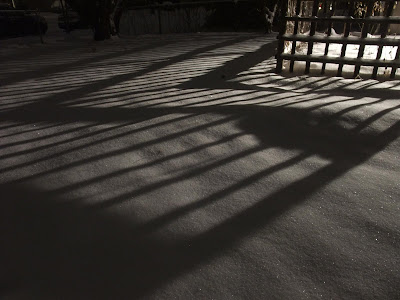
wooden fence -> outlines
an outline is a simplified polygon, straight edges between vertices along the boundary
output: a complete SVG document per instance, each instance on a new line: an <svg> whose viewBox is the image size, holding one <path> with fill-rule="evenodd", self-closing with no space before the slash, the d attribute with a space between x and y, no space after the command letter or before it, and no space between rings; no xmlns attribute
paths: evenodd
<svg viewBox="0 0 400 300"><path fill-rule="evenodd" d="M284 0L281 9L283 16L278 39L277 66L276 70L279 74L282 70L284 61L289 62L289 71L293 72L295 62L301 61L305 63L305 74L310 73L310 63L322 63L321 74L324 74L327 63L337 65L337 76L342 76L343 65L354 65L353 77L358 77L361 66L372 66L372 79L377 77L379 67L391 68L390 78L394 78L397 70L400 66L400 40L393 36L388 37L390 24L400 24L400 16L391 16L396 2L395 0L380 1L304 1L300 0L290 1ZM382 57L382 53L385 46L391 46L395 49L395 53L391 60ZM358 45L358 52L357 57L349 57L346 53L348 44ZM367 45L377 46L376 56L365 58L364 51ZM329 55L330 44L341 44L340 55L336 56ZM318 54L313 53L315 43L325 44L323 53ZM309 31L305 33L299 32L299 24L309 23ZM306 16L302 13L305 4L310 4L310 14ZM333 29L334 24L339 24L343 31L339 36ZM307 45L307 49L300 51L297 47L299 43ZM379 34L372 37L371 32L372 28L378 28ZM290 4L295 4L292 14L289 8ZM339 10L339 6L346 9Z"/></svg>

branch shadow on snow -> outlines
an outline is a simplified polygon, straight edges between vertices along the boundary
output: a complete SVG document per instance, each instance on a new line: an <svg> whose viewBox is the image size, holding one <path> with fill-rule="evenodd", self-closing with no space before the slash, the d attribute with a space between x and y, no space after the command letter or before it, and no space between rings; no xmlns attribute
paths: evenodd
<svg viewBox="0 0 400 300"><path fill-rule="evenodd" d="M171 134L157 140L109 151L44 171L40 175L54 174L63 170L143 148L151 143L159 143L233 121L241 133L256 136L258 146L232 154L228 154L219 160L177 174L99 203L84 204L84 199L71 200L64 197L66 191L84 187L135 170L146 168L146 164L112 172L51 191L25 183L39 175L29 175L0 186L1 202L1 235L8 245L0 250L0 278L3 295L10 295L19 290L26 292L25 297L87 299L133 298L148 295L157 288L188 272L221 256L254 232L267 225L284 212L306 200L309 196L370 158L399 137L400 120L380 132L361 132L366 126L398 107L383 110L359 123L355 129L347 129L338 122L345 111L339 111L328 118L316 115L310 110L284 106L276 107L242 103L214 104L203 102L202 106L180 105L164 107L153 106L138 108L122 107L73 107L64 102L77 99L84 95L160 69L210 50L229 45L230 41L183 54L170 60L156 63L145 69L132 74L121 75L67 92L63 92L17 108L0 112L1 119L30 123L62 123L89 122L88 127L98 124L113 124L114 126L103 130L115 130L121 127L152 120L160 117L180 115L180 117L153 126L164 126L169 122L206 114L216 114L224 117L220 120ZM299 151L298 155L260 171L192 203L181 206L144 224L134 219L125 220L105 210L144 194L205 173L256 152L264 151L271 148ZM308 175L289 184L204 232L181 241L169 241L156 236L154 232L187 214L217 202L267 176L300 163L315 154L330 160L327 165ZM218 89L252 90L251 86L230 81L229 74L238 74L261 62L261 54L271 50L270 44L259 51L228 62L222 67L180 85L179 88L189 90L197 88ZM93 141L80 146L24 163L17 163L0 171L5 172L40 163L71 152L132 134L133 130ZM157 164L200 150L200 146L177 154L157 159L147 164ZM20 151L17 155L27 155L34 151L41 151L56 146L57 142L51 145ZM94 136L91 132L59 143L68 143ZM257 90L283 93L279 88L261 88ZM212 144L223 144L234 137L228 136ZM12 158L16 153L2 155L0 159ZM274 290L274 281L264 288ZM392 96L386 93L381 101ZM79 127L69 131L80 131Z"/></svg>

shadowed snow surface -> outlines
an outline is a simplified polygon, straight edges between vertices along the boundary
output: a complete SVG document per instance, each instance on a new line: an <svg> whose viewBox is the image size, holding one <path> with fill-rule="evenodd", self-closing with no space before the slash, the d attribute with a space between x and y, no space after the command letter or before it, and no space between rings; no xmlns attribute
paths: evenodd
<svg viewBox="0 0 400 300"><path fill-rule="evenodd" d="M0 253L0 295L2 299L310 299L399 299L400 273L400 202L399 181L400 86L398 81L385 82L302 76L286 77L273 74L275 37L250 34L208 33L123 38L96 44L84 37L58 43L49 39L48 45L30 44L18 48L18 56L7 50L1 53L0 88L0 234L2 242Z"/></svg>

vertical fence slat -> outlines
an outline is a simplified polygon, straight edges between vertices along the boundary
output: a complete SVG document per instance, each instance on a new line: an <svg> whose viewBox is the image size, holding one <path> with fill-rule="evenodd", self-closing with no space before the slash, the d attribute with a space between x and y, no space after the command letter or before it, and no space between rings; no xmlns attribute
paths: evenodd
<svg viewBox="0 0 400 300"><path fill-rule="evenodd" d="M381 34L381 38L383 39L386 38L389 26L389 23L384 23L380 29L382 30ZM387 7L385 17L390 17L392 14L394 6L394 1L390 1L392 2L389 2ZM379 45L377 54L376 59L380 59L382 54L383 49L383 45ZM378 66L374 66L372 77L374 79L376 79L378 71Z"/></svg>
<svg viewBox="0 0 400 300"><path fill-rule="evenodd" d="M297 0L296 2L295 15L298 16L300 15L300 10L301 0ZM294 35L298 34L299 21L296 20L295 23L294 27L294 31L293 33ZM291 54L294 55L296 51L296 40L294 40L293 39L292 44ZM291 59L290 62L290 72L293 72L295 59Z"/></svg>
<svg viewBox="0 0 400 300"><path fill-rule="evenodd" d="M375 1L367 1L367 9L364 18L370 17L372 15L373 7ZM367 38L368 33L370 26L368 23L364 22L363 21L361 36L361 38ZM362 58L364 54L365 46L364 44L361 44L359 47L357 58ZM359 74L360 70L360 65L356 65L355 68L353 76L355 77Z"/></svg>
<svg viewBox="0 0 400 300"><path fill-rule="evenodd" d="M283 0L285 1L282 1L281 12L281 17L282 15L278 39L278 45L276 58L277 60L276 72L279 73L282 71L282 67L283 61L282 56L284 49L284 42L283 35L285 34L286 30L286 26L287 22L286 18L288 14L287 0Z"/></svg>
<svg viewBox="0 0 400 300"><path fill-rule="evenodd" d="M400 59L400 46L398 46L397 49L395 57L395 61L399 61ZM396 73L397 69L397 67L392 67L392 69L391 73L390 78L393 78L391 79L395 78Z"/></svg>
<svg viewBox="0 0 400 300"><path fill-rule="evenodd" d="M327 37L329 37L331 36L333 23L332 21L329 21L328 26ZM330 43L328 41L325 45L324 56L328 55L329 51L329 47ZM326 63L324 62L322 66L321 73L323 75L325 73ZM333 11L335 10L335 1L332 1L331 3Z"/></svg>
<svg viewBox="0 0 400 300"><path fill-rule="evenodd" d="M318 10L319 4L319 0L314 0L313 4L312 17L317 17ZM310 37L314 36L316 30L317 20L311 22L310 31L309 37L310 35ZM313 43L314 42L310 41L308 43L308 48L307 55L310 57L313 51ZM310 69L310 60L307 60L305 70L305 74L308 74Z"/></svg>
<svg viewBox="0 0 400 300"><path fill-rule="evenodd" d="M345 26L344 31L344 36L345 38L349 37L349 36L351 29L351 22L346 22L344 26ZM355 8L355 4L354 1L352 1L349 9L348 16L352 17L354 13ZM345 55L348 43L347 42L343 42L341 53L341 58L345 57ZM338 76L342 76L343 63L340 63L338 68L337 75Z"/></svg>

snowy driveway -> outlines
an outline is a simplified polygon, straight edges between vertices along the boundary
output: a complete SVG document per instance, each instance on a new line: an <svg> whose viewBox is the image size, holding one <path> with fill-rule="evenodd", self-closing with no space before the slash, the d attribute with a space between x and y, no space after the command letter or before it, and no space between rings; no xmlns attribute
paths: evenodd
<svg viewBox="0 0 400 300"><path fill-rule="evenodd" d="M9 299L184 299L398 299L400 279L400 138L400 85L398 81L380 82L321 77L285 77L272 73L275 37L251 34L203 33L129 38L95 44L84 39L64 40L47 45L32 44L1 52L0 89L0 151L1 239L0 262L1 298Z"/></svg>

